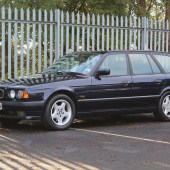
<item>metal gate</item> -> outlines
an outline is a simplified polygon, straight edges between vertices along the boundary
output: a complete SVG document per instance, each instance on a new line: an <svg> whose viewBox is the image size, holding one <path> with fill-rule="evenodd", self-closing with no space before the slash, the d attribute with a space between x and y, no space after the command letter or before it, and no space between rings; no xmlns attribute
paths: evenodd
<svg viewBox="0 0 170 170"><path fill-rule="evenodd" d="M0 19L0 52L0 59L1 79L11 78L15 77L16 78L20 76L29 76L41 72L49 66L56 59L68 53L75 51L123 50L145 50L164 51L168 52L169 32L168 21L163 20L161 21L153 20L145 17L139 18L134 16L126 17L110 16L90 14L78 13L69 13L58 10L46 12L46 10L42 11L41 9L37 11L28 9L27 10L21 9L14 9L2 7Z"/></svg>

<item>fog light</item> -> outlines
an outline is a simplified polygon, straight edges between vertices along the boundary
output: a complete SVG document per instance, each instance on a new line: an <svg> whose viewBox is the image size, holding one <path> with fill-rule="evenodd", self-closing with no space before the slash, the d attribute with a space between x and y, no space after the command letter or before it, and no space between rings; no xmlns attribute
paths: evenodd
<svg viewBox="0 0 170 170"><path fill-rule="evenodd" d="M9 94L10 98L13 99L15 98L16 94L14 90L11 90Z"/></svg>
<svg viewBox="0 0 170 170"><path fill-rule="evenodd" d="M23 111L17 111L17 115L20 116L26 116L26 113Z"/></svg>

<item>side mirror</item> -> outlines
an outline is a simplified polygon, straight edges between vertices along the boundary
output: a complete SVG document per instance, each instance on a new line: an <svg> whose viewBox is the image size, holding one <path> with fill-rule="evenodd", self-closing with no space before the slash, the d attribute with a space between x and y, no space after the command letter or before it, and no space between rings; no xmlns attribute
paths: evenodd
<svg viewBox="0 0 170 170"><path fill-rule="evenodd" d="M98 70L95 75L96 78L99 79L100 79L100 76L103 75L109 75L110 73L110 69L100 69L102 70Z"/></svg>

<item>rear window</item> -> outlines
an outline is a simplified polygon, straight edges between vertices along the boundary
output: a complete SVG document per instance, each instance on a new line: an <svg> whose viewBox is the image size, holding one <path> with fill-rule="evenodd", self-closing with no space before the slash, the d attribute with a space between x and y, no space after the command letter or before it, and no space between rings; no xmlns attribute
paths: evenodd
<svg viewBox="0 0 170 170"><path fill-rule="evenodd" d="M163 68L166 73L170 73L170 56L166 55L154 55L154 56L158 61Z"/></svg>

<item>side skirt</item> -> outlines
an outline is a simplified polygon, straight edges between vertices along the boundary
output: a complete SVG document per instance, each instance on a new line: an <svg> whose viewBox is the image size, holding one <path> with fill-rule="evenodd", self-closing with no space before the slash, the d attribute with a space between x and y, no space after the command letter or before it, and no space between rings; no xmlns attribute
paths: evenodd
<svg viewBox="0 0 170 170"><path fill-rule="evenodd" d="M116 114L133 114L148 113L155 112L157 109L157 107L152 107L150 108L141 108L125 109L121 109L105 110L100 110L85 112L79 112L77 113L77 117L84 117L99 116L113 115Z"/></svg>

